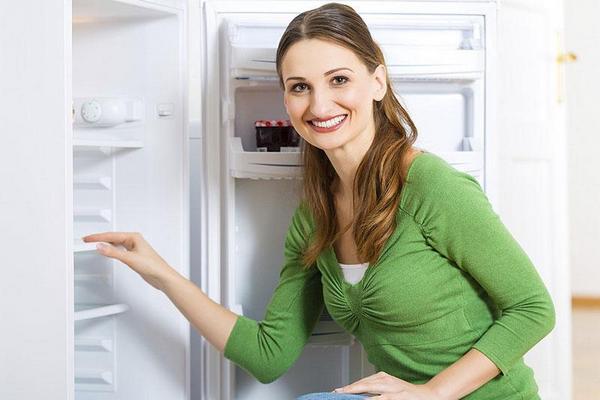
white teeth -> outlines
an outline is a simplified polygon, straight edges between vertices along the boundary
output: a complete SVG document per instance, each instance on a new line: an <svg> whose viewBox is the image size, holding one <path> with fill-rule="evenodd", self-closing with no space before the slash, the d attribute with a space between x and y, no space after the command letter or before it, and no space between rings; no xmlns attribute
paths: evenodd
<svg viewBox="0 0 600 400"><path fill-rule="evenodd" d="M329 128L338 124L343 120L344 120L346 116L342 115L343 116L338 116L333 118L329 120L320 122L321 121L312 120L311 123L318 127L327 128Z"/></svg>

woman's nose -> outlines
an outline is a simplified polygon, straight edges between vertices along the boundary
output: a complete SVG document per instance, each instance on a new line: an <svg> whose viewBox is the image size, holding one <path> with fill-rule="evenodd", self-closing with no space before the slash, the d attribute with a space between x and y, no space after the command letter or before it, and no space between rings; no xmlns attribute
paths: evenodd
<svg viewBox="0 0 600 400"><path fill-rule="evenodd" d="M332 111L334 107L334 102L328 91L322 90L320 91L315 90L311 93L310 106L310 110L313 115L318 118L330 116Z"/></svg>

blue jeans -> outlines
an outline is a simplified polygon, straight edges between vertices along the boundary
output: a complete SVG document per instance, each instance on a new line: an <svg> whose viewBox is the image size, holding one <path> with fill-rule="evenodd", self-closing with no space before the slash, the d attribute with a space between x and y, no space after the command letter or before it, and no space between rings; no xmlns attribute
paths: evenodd
<svg viewBox="0 0 600 400"><path fill-rule="evenodd" d="M297 398L296 400L357 400L369 398L366 396L355 394L335 393L331 392L317 392L305 394Z"/></svg>

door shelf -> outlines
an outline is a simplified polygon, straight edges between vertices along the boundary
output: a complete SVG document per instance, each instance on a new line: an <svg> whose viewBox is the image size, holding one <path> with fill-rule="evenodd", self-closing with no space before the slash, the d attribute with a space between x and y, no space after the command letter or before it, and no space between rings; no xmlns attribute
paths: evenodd
<svg viewBox="0 0 600 400"><path fill-rule="evenodd" d="M476 177L482 175L483 175L483 168L484 164L483 153L479 151L456 151L452 152L433 152L438 156L443 159L454 168L460 171L465 172Z"/></svg>
<svg viewBox="0 0 600 400"><path fill-rule="evenodd" d="M453 151L449 152L431 152L434 154L445 160L445 161L454 166L465 166L469 165L473 166L477 166L481 165L483 158L483 153L479 151Z"/></svg>
<svg viewBox="0 0 600 400"><path fill-rule="evenodd" d="M129 148L133 149L138 148L144 148L143 141L139 140L126 140L104 139L85 139L73 138L73 149L77 151L78 150L88 150L88 148L92 148L93 151L96 148Z"/></svg>
<svg viewBox="0 0 600 400"><path fill-rule="evenodd" d="M74 285L86 285L91 283L96 284L101 283L105 285L111 285L111 277L107 275L103 274L75 274L74 281Z"/></svg>
<svg viewBox="0 0 600 400"><path fill-rule="evenodd" d="M109 339L89 337L85 337L81 338L75 338L75 351L92 351L113 352L113 341Z"/></svg>
<svg viewBox="0 0 600 400"><path fill-rule="evenodd" d="M433 79L437 77L452 76L457 78L465 74L465 78L485 70L485 54L484 49L469 49L425 48L418 46L386 45L382 47L387 62L389 77L395 79L404 76L414 76L429 77ZM231 64L231 78L238 79L251 79L255 80L266 79L261 77L272 77L276 75L275 63L276 47L252 47L241 45L231 44L230 50Z"/></svg>
<svg viewBox="0 0 600 400"><path fill-rule="evenodd" d="M177 12L172 7L173 4L165 5L165 1L157 0L153 1L141 0L74 0L72 11L73 23L77 24L84 23L95 23L103 21L108 21L112 22L116 19L135 21L158 18L174 14ZM172 1L166 3L175 3Z"/></svg>
<svg viewBox="0 0 600 400"><path fill-rule="evenodd" d="M292 179L301 177L301 152L256 152L244 151L240 137L231 137L231 163L230 172L232 177L239 178L262 179Z"/></svg>
<svg viewBox="0 0 600 400"><path fill-rule="evenodd" d="M114 376L112 371L91 369L80 370L76 369L74 375L74 382L77 391L104 391L106 392L114 390Z"/></svg>
<svg viewBox="0 0 600 400"><path fill-rule="evenodd" d="M74 189L92 189L111 190L111 178L108 176L100 176L96 177L90 176L83 176L74 178Z"/></svg>
<svg viewBox="0 0 600 400"><path fill-rule="evenodd" d="M103 317L117 315L123 313L129 310L129 306L125 304L112 304L114 305L96 306L80 306L76 305L75 317L75 321L79 321L86 320Z"/></svg>
<svg viewBox="0 0 600 400"><path fill-rule="evenodd" d="M73 249L74 253L93 252L97 251L96 246L96 242L88 243L84 242L80 239L76 239L74 240Z"/></svg>
<svg viewBox="0 0 600 400"><path fill-rule="evenodd" d="M235 178L264 179L290 179L301 178L302 174L302 158L301 153L271 152L259 152L243 151L240 137L233 137L231 140L231 161L230 174ZM447 162L458 170L469 173L473 175L480 175L483 170L483 153L480 151L453 151L449 152L432 152Z"/></svg>
<svg viewBox="0 0 600 400"><path fill-rule="evenodd" d="M80 222L84 221L111 222L112 218L112 213L110 209L79 208L74 210L74 217L75 221Z"/></svg>

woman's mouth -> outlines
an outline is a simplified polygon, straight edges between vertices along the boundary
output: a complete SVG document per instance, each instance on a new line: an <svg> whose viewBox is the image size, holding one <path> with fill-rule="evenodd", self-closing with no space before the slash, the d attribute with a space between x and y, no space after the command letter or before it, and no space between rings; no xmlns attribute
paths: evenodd
<svg viewBox="0 0 600 400"><path fill-rule="evenodd" d="M343 124L347 118L347 114L342 114L326 120L316 119L307 121L313 130L319 133L326 133L334 131L340 128Z"/></svg>

